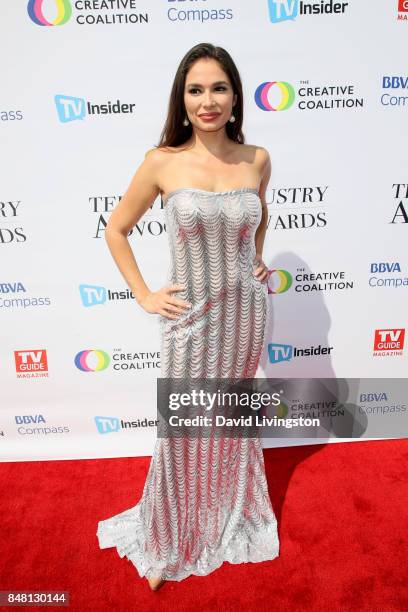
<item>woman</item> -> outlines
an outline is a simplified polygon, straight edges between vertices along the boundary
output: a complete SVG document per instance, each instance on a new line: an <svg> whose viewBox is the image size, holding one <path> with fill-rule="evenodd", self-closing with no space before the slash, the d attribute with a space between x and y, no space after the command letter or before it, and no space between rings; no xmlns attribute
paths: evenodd
<svg viewBox="0 0 408 612"><path fill-rule="evenodd" d="M106 229L106 237L111 253L140 306L150 313L160 315L161 337L161 378L254 378L262 351L267 311L267 267L261 259L267 220L265 194L271 171L268 152L262 147L245 145L242 131L243 109L242 86L236 66L226 50L209 44L199 44L190 50L181 61L172 88L167 119L158 147L148 153L110 219ZM261 444L258 438L235 438L209 439L164 438L157 440L140 502L134 507L99 523L98 533L100 548L116 546L120 557L127 556L154 591L166 580L181 580L189 575L207 575L227 560L231 563L254 562L273 559L279 554L277 523L268 494ZM127 239L128 234L160 193L164 203L171 258L168 286L152 292L142 277Z"/></svg>

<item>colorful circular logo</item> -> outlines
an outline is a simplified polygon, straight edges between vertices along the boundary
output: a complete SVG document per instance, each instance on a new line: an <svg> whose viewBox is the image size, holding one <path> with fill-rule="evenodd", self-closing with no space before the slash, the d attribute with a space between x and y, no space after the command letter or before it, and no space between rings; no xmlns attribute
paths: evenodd
<svg viewBox="0 0 408 612"><path fill-rule="evenodd" d="M78 353L75 358L75 364L78 369L82 371L88 372L93 371L99 371L103 370L107 368L110 362L110 357L105 351L93 349L94 350L84 350Z"/></svg>
<svg viewBox="0 0 408 612"><path fill-rule="evenodd" d="M288 271L280 269L273 269L268 271L268 278L267 282L268 288L268 294L278 294L286 292L291 286L293 281L293 277ZM272 277L274 281L274 287L272 287Z"/></svg>
<svg viewBox="0 0 408 612"><path fill-rule="evenodd" d="M48 26L63 25L70 19L72 12L72 8L69 0L54 0L55 5L57 10L57 14L55 18L52 22L47 20L42 11L44 0L29 0L27 8L28 14L31 20L36 24L42 26Z"/></svg>
<svg viewBox="0 0 408 612"><path fill-rule="evenodd" d="M277 82L265 82L258 86L255 92L255 101L259 108L266 111L277 111L286 110L292 106L295 98L295 91L292 85L286 82ZM268 97L271 88L278 89L279 93L280 102L273 107L270 103Z"/></svg>
<svg viewBox="0 0 408 612"><path fill-rule="evenodd" d="M271 418L275 416L279 418L285 418L288 414L289 410L287 404L281 400L278 405L268 406L263 406L260 410L259 415L267 418Z"/></svg>
<svg viewBox="0 0 408 612"><path fill-rule="evenodd" d="M288 405L281 401L279 405L276 406L276 416L279 418L284 418L287 416L288 412Z"/></svg>

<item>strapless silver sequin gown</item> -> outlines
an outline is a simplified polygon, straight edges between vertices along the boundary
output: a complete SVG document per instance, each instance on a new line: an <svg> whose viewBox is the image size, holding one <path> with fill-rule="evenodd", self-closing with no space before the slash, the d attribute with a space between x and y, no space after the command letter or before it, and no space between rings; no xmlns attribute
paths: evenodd
<svg viewBox="0 0 408 612"><path fill-rule="evenodd" d="M120 557L126 556L137 568L139 575L178 581L190 575L207 575L226 561L231 563L258 562L275 558L279 553L277 523L268 493L260 438L210 438L169 438L157 439L141 499L136 506L99 523L97 532L100 548L116 547ZM267 286L253 276L255 252L254 236L261 219L261 203L256 189L244 188L223 192L211 192L186 187L169 193L165 207L166 225L170 248L170 266L167 282L186 284L187 289L175 295L192 302L192 308L174 321L160 316L161 340L161 377L250 378L255 376L264 343L264 334L268 308Z"/></svg>

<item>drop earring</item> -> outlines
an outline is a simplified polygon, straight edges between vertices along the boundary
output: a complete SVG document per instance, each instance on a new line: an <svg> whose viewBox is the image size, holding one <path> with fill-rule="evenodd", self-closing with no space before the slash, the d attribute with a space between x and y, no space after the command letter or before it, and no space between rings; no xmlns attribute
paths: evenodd
<svg viewBox="0 0 408 612"><path fill-rule="evenodd" d="M230 118L229 117L229 122L233 123L236 120L234 115L232 114Z"/></svg>
<svg viewBox="0 0 408 612"><path fill-rule="evenodd" d="M190 122L189 121L187 118L187 117L183 120L183 124L186 128L188 126Z"/></svg>

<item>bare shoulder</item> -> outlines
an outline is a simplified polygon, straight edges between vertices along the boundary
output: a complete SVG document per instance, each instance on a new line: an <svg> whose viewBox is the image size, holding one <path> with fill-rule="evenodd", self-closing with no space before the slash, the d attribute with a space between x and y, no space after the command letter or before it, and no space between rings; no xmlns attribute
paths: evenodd
<svg viewBox="0 0 408 612"><path fill-rule="evenodd" d="M160 192L165 192L166 177L173 174L173 170L179 163L180 155L185 149L185 147L181 146L179 147L156 147L149 150L145 153L145 158L142 165L144 170L144 175L156 185Z"/></svg>
<svg viewBox="0 0 408 612"><path fill-rule="evenodd" d="M172 161L173 161L176 155L184 151L184 147L156 147L149 150L145 153L145 160L157 168L157 167L162 168Z"/></svg>
<svg viewBox="0 0 408 612"><path fill-rule="evenodd" d="M261 146L254 145L248 144L242 144L238 146L243 154L243 159L249 163L252 163L259 168L260 171L266 167L270 161L270 157L269 153L267 149Z"/></svg>
<svg viewBox="0 0 408 612"><path fill-rule="evenodd" d="M156 147L149 150L145 153L145 158L143 162L143 166L148 174L155 178L156 182L157 182L163 173L165 169L174 156L171 151L167 148L162 148Z"/></svg>
<svg viewBox="0 0 408 612"><path fill-rule="evenodd" d="M269 151L265 148L261 146L253 145L247 145L251 147L252 147L254 153L253 154L255 159L255 163L259 164L260 168L265 168L270 162L270 158Z"/></svg>
<svg viewBox="0 0 408 612"><path fill-rule="evenodd" d="M271 162L269 152L265 147L253 145L246 145L251 148L252 152L253 163L256 168L261 181L260 190L261 198L264 198L265 192L271 176Z"/></svg>
<svg viewBox="0 0 408 612"><path fill-rule="evenodd" d="M168 156L168 153L166 149L162 148L154 147L156 148L149 149L145 154L145 160L146 160L150 163L155 164L159 164L164 162Z"/></svg>

